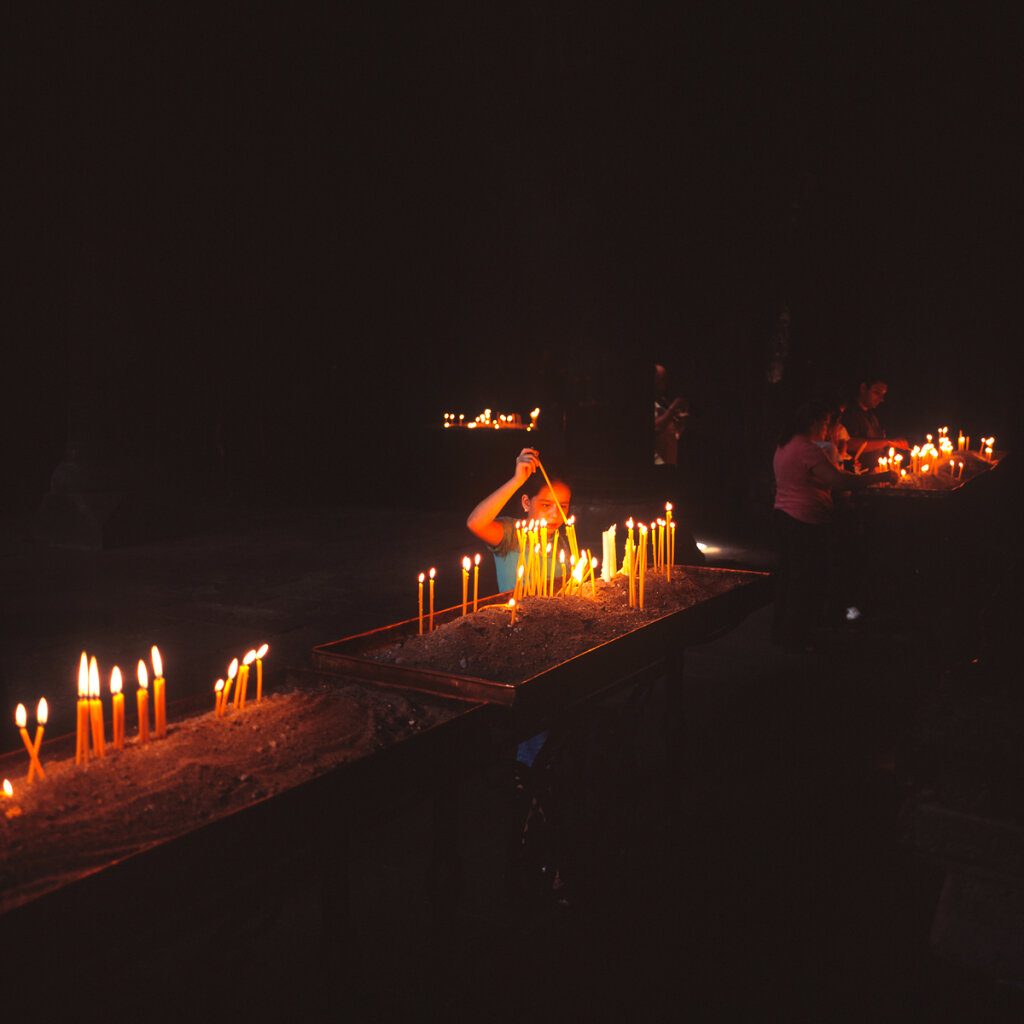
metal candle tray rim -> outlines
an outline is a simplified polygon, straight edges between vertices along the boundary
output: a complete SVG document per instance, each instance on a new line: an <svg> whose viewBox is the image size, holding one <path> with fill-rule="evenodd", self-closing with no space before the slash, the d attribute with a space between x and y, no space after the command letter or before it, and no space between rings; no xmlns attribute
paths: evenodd
<svg viewBox="0 0 1024 1024"><path fill-rule="evenodd" d="M733 627L751 611L767 602L769 573L742 570L683 567L690 574L734 577L736 586L684 608L676 609L519 682L509 683L408 665L382 662L366 656L368 652L419 632L418 617L312 648L313 668L371 684L408 689L471 701L545 712L602 689L617 678L629 676L687 646L706 641L725 628ZM462 615L462 603L434 614L435 624L453 621ZM481 608L506 604L511 594L506 592L479 601Z"/></svg>

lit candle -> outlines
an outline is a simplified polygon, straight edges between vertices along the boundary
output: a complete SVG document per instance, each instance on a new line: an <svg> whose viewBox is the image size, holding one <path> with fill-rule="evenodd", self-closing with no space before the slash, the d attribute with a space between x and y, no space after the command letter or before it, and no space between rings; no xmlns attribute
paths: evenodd
<svg viewBox="0 0 1024 1024"><path fill-rule="evenodd" d="M90 727L88 693L88 663L87 654L83 651L80 662L78 685L77 720L76 764L87 764L89 757L89 731Z"/></svg>
<svg viewBox="0 0 1024 1024"><path fill-rule="evenodd" d="M560 573L562 584L559 591L560 596L566 596L567 580L565 570L565 563L566 553L564 549L559 551Z"/></svg>
<svg viewBox="0 0 1024 1024"><path fill-rule="evenodd" d="M2 785L2 793L6 801L12 801L5 810L5 817L9 819L19 816L22 812L22 808L13 802L14 791L9 779L5 778Z"/></svg>
<svg viewBox="0 0 1024 1024"><path fill-rule="evenodd" d="M239 663L237 658L234 658L229 666L227 679L225 683L221 706L221 715L223 716L227 709L230 692L236 676L239 670Z"/></svg>
<svg viewBox="0 0 1024 1024"><path fill-rule="evenodd" d="M540 544L540 587L539 592L541 596L546 596L548 573L548 553L549 547L547 541L547 525L546 520L542 520L540 527L540 535L541 539Z"/></svg>
<svg viewBox="0 0 1024 1024"><path fill-rule="evenodd" d="M961 460L958 464L958 469L957 478L962 480L962 476L964 467L964 464Z"/></svg>
<svg viewBox="0 0 1024 1024"><path fill-rule="evenodd" d="M47 723L48 717L48 705L45 698L41 698L38 703L37 708L37 728L33 746L36 765L40 778L44 778L45 774L42 768L39 758L39 754L44 728Z"/></svg>
<svg viewBox="0 0 1024 1024"><path fill-rule="evenodd" d="M264 643L257 649L256 654L257 693L257 703L261 702L262 698L262 661L269 649L269 645Z"/></svg>
<svg viewBox="0 0 1024 1024"><path fill-rule="evenodd" d="M516 584L513 594L513 599L521 599L524 586L525 576L525 565L520 564L518 568Z"/></svg>
<svg viewBox="0 0 1024 1024"><path fill-rule="evenodd" d="M148 674L145 662L141 659L138 663L137 674L139 687L137 691L137 700L139 731L139 740L141 744L149 744L148 697Z"/></svg>
<svg viewBox="0 0 1024 1024"><path fill-rule="evenodd" d="M645 574L647 555L647 537L648 533L647 528L644 524L639 524L640 538L640 550L638 560L638 584L637 588L638 596L638 607L642 612L643 609Z"/></svg>
<svg viewBox="0 0 1024 1024"><path fill-rule="evenodd" d="M515 598L509 600L508 606L511 610L510 629L514 624L516 615L517 605Z"/></svg>
<svg viewBox="0 0 1024 1024"><path fill-rule="evenodd" d="M154 722L156 738L166 738L166 716L165 683L162 670L162 660L158 648L154 645L151 650L152 663L154 674L153 686L154 708Z"/></svg>
<svg viewBox="0 0 1024 1024"><path fill-rule="evenodd" d="M92 732L93 748L97 757L105 757L105 742L102 703L100 697L100 686L97 662L96 657L91 657L89 665L89 704Z"/></svg>
<svg viewBox="0 0 1024 1024"><path fill-rule="evenodd" d="M577 557L579 553L578 544L575 527L575 515L569 517L566 521L567 540L571 554Z"/></svg>
<svg viewBox="0 0 1024 1024"><path fill-rule="evenodd" d="M252 649L244 656L242 665L239 670L238 689L240 696L238 705L239 709L244 709L247 698L247 687L251 664L256 660L256 650Z"/></svg>
<svg viewBox="0 0 1024 1024"><path fill-rule="evenodd" d="M636 603L635 582L636 554L634 538L634 522L631 517L625 524L628 530L626 545L626 561L628 580L628 601L629 607L634 607Z"/></svg>
<svg viewBox="0 0 1024 1024"><path fill-rule="evenodd" d="M429 571L429 609L428 632L433 632L434 608L434 603L435 581L436 569L432 567Z"/></svg>
<svg viewBox="0 0 1024 1024"><path fill-rule="evenodd" d="M46 777L38 760L36 749L27 731L27 712L24 704L18 703L16 710L16 723L22 740L30 759L27 781L32 783L37 769L41 778Z"/></svg>
<svg viewBox="0 0 1024 1024"><path fill-rule="evenodd" d="M223 679L218 679L215 684L214 690L215 692L215 717L221 717L222 711L221 704L225 683Z"/></svg>
<svg viewBox="0 0 1024 1024"><path fill-rule="evenodd" d="M119 667L115 666L111 673L110 686L112 697L113 746L119 750L123 749L124 743L124 702L122 674Z"/></svg>
<svg viewBox="0 0 1024 1024"><path fill-rule="evenodd" d="M667 578L670 578L671 571L675 560L674 556L675 548L675 537L676 525L674 521L668 522L670 546L669 544L670 551Z"/></svg>
<svg viewBox="0 0 1024 1024"><path fill-rule="evenodd" d="M481 556L479 553L475 555L474 562L474 576L473 599L473 610L475 614L478 610L478 591L479 571Z"/></svg>
<svg viewBox="0 0 1024 1024"><path fill-rule="evenodd" d="M462 591L463 595L462 608L463 617L467 614L468 608L468 595L469 573L471 565L471 561L469 557L465 556L462 561Z"/></svg>
<svg viewBox="0 0 1024 1024"><path fill-rule="evenodd" d="M425 580L425 574L421 572L418 577L418 631L421 636L423 632L423 587Z"/></svg>

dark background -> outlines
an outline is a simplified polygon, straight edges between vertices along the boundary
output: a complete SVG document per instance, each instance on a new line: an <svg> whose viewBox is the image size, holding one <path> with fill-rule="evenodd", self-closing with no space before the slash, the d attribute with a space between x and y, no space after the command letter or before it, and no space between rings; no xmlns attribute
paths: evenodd
<svg viewBox="0 0 1024 1024"><path fill-rule="evenodd" d="M152 487L177 496L360 501L426 490L452 447L439 428L443 412L544 410L539 446L561 458L626 474L649 461L652 363L664 362L693 409L688 443L701 494L723 507L743 501L747 479L765 474L774 428L785 405L817 383L850 381L874 366L889 380L888 426L916 438L940 425L1016 444L1018 383L1013 373L1019 282L1018 24L991 4L953 15L922 5L839 10L718 4L677 9L595 2L515 5L294 5L272 13L226 4L199 13L179 4L27 6L12 15L9 32L8 295L3 510L32 512L62 461L106 467L117 488ZM510 470L521 434L467 457Z"/></svg>

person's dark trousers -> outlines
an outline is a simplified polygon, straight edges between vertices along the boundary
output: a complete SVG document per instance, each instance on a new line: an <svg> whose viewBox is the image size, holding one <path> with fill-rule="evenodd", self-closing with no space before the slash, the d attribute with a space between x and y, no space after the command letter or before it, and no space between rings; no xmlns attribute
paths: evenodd
<svg viewBox="0 0 1024 1024"><path fill-rule="evenodd" d="M772 640L787 647L803 647L811 641L814 630L821 622L828 591L829 569L829 526L805 524L776 509L774 515L779 555L779 565L776 577L774 616L772 630Z"/></svg>

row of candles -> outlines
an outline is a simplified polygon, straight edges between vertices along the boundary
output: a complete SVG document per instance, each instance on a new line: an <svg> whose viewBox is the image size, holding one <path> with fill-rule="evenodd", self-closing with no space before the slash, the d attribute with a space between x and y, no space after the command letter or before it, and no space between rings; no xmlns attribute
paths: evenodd
<svg viewBox="0 0 1024 1024"><path fill-rule="evenodd" d="M970 452L970 438L960 431L955 448L948 434L948 427L941 427L935 436L927 434L924 444L914 446L910 453L910 475L937 478L941 472L954 481L963 477L964 460L953 458L954 454L964 454ZM879 458L878 463L880 472L893 471L899 480L906 480L908 473L902 466L903 457L890 447L887 454ZM992 463L995 437L981 438L977 455L988 463Z"/></svg>
<svg viewBox="0 0 1024 1024"><path fill-rule="evenodd" d="M559 547L559 527L550 527L546 520L517 521L514 526L519 547L515 587L508 603L514 624L517 607L525 595L546 597L584 595L589 582L591 597L596 598L595 569L602 564L602 580L609 581L618 573L615 524L602 534L603 562L599 563L589 549L579 550L574 517L564 519L569 552L567 561L565 549ZM673 504L666 502L664 518L659 518L648 525L626 520L627 535L621 571L628 577L629 606L643 608L646 572L664 573L666 580L670 579L675 557L675 523L672 518ZM418 575L418 633L433 632L434 626L436 567ZM462 559L462 616L468 615L470 569L473 573L472 611L477 613L479 605L479 569L481 556L477 553L473 560L466 556ZM428 584L428 607L424 610L424 584ZM556 592L555 579L562 581Z"/></svg>
<svg viewBox="0 0 1024 1024"><path fill-rule="evenodd" d="M529 415L529 421L525 422L520 414L495 414L489 407L473 419L467 421L465 414L445 413L443 423L445 429L453 428L480 429L511 429L531 431L536 429L540 410L538 406Z"/></svg>
<svg viewBox="0 0 1024 1024"><path fill-rule="evenodd" d="M75 765L87 765L90 758L105 758L107 747L97 659L82 652L79 666ZM150 730L149 672L145 660L139 660L137 669L138 687L136 694L139 727L138 742L147 745L152 737L163 740L167 736L166 688L161 655L156 645L150 650L153 672L153 734ZM233 707L238 711L245 708L250 666L256 664L256 702L262 701L262 661L269 649L266 643L258 649L249 650L240 664L236 657L229 667L227 680L218 680L215 686L215 716L224 718L232 685L237 680ZM29 756L28 782L46 777L39 755L44 731L48 718L48 704L44 697L37 704L35 737L29 737L27 712L24 704L18 703L15 719L23 743ZM111 743L114 749L122 750L125 743L125 724L123 682L120 667L113 666L110 678L112 736ZM4 778L2 790L6 797L13 796L13 786Z"/></svg>

